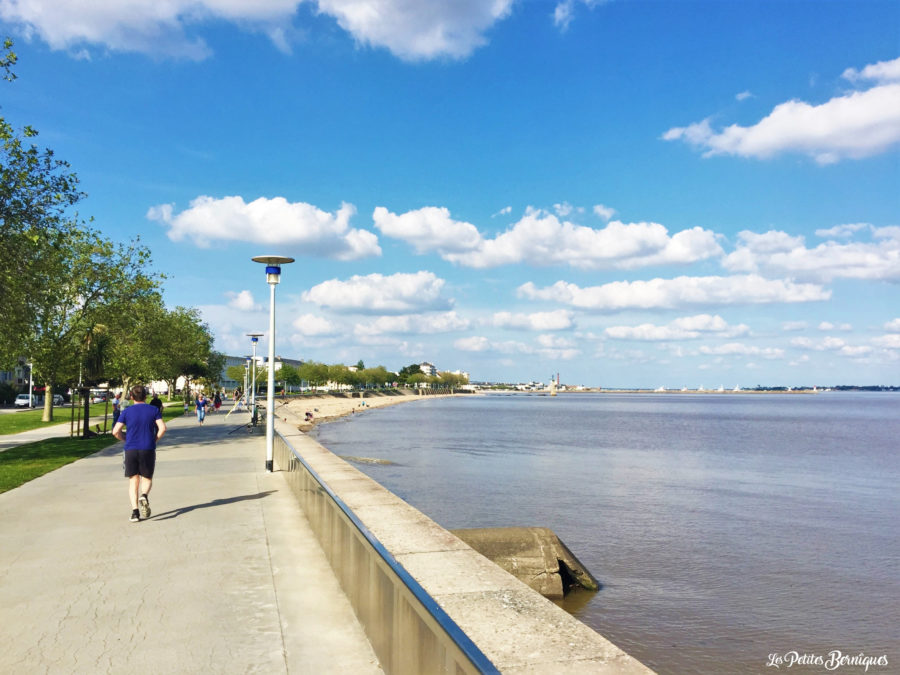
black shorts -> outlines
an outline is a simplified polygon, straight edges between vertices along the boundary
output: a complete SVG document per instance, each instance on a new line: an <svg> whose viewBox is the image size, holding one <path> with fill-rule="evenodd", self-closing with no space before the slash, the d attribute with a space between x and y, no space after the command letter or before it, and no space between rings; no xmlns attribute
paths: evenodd
<svg viewBox="0 0 900 675"><path fill-rule="evenodd" d="M152 478L155 470L156 450L125 450L123 464L125 477L131 477L138 474L143 477L148 478Z"/></svg>

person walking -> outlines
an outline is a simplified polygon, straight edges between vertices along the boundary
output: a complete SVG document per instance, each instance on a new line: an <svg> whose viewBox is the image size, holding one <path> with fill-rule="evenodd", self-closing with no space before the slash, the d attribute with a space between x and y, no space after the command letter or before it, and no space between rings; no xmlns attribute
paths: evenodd
<svg viewBox="0 0 900 675"><path fill-rule="evenodd" d="M214 406L214 412L218 412L222 404L222 400L219 392L217 391L214 396L213 402Z"/></svg>
<svg viewBox="0 0 900 675"><path fill-rule="evenodd" d="M154 392L153 397L149 403L150 405L156 407L162 413L163 404L161 400L158 395Z"/></svg>
<svg viewBox="0 0 900 675"><path fill-rule="evenodd" d="M204 421L206 412L206 408L208 404L208 400L202 394L199 394L195 404L196 411L198 420L200 425L202 425Z"/></svg>
<svg viewBox="0 0 900 675"><path fill-rule="evenodd" d="M123 409L123 401L122 392L116 393L112 403L113 405L113 426L117 423Z"/></svg>
<svg viewBox="0 0 900 675"><path fill-rule="evenodd" d="M131 397L135 404L121 412L112 432L114 437L124 442L124 474L129 480L129 497L132 509L130 520L136 522L150 517L151 511L148 496L151 489L156 460L156 445L166 432L166 426L162 419L160 411L156 407L146 403L146 389L141 385L136 385L131 388Z"/></svg>

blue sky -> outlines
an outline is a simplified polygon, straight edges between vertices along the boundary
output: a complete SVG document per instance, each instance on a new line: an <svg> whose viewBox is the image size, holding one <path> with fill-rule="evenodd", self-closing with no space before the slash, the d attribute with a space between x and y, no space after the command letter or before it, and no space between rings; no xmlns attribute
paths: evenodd
<svg viewBox="0 0 900 675"><path fill-rule="evenodd" d="M40 131L39 141L72 164L89 196L78 209L109 237L124 242L138 235L153 252L168 305L198 306L226 354L247 354L250 332L268 327L268 285L252 256L271 253L295 257L278 288L277 353L287 357L398 368L425 359L443 370L464 370L475 380L545 381L556 372L568 384L681 388L769 384L900 384L900 7L895 1L767 2L516 1L288 0L97 0L91 3L0 0L2 31L16 40L18 81L0 88L1 113L16 126L31 124Z"/></svg>

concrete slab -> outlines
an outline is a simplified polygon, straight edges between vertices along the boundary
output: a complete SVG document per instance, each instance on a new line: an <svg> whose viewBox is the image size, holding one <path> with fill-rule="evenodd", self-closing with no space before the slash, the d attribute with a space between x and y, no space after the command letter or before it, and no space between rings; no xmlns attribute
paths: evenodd
<svg viewBox="0 0 900 675"><path fill-rule="evenodd" d="M130 506L121 467L121 444L76 462L0 496L0 672L94 673L135 671L176 673L219 672L379 673L383 672L305 519L279 472L266 474L263 431L226 433L247 420L211 415L201 428L192 416L176 419L160 445L149 520L129 523Z"/></svg>

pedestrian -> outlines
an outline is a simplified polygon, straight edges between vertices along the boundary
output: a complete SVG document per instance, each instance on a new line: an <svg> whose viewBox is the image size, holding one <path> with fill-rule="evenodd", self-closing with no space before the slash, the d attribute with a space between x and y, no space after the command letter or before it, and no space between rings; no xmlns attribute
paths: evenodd
<svg viewBox="0 0 900 675"><path fill-rule="evenodd" d="M214 402L214 408L215 412L218 412L222 404L222 399L218 391L214 394L213 404Z"/></svg>
<svg viewBox="0 0 900 675"><path fill-rule="evenodd" d="M124 442L124 474L129 480L129 497L132 509L130 520L134 522L149 518L151 513L148 495L151 489L156 459L156 443L166 433L166 427L157 408L146 403L146 389L141 385L136 385L131 388L131 396L135 404L122 411L113 429L114 437Z"/></svg>
<svg viewBox="0 0 900 675"><path fill-rule="evenodd" d="M154 392L153 398L151 399L150 404L158 409L161 414L163 406L162 402L158 395Z"/></svg>
<svg viewBox="0 0 900 675"><path fill-rule="evenodd" d="M199 423L202 425L205 419L206 409L208 402L201 392L198 397L195 403L195 407Z"/></svg>
<svg viewBox="0 0 900 675"><path fill-rule="evenodd" d="M113 426L117 423L123 409L123 400L121 392L117 392L113 401Z"/></svg>

